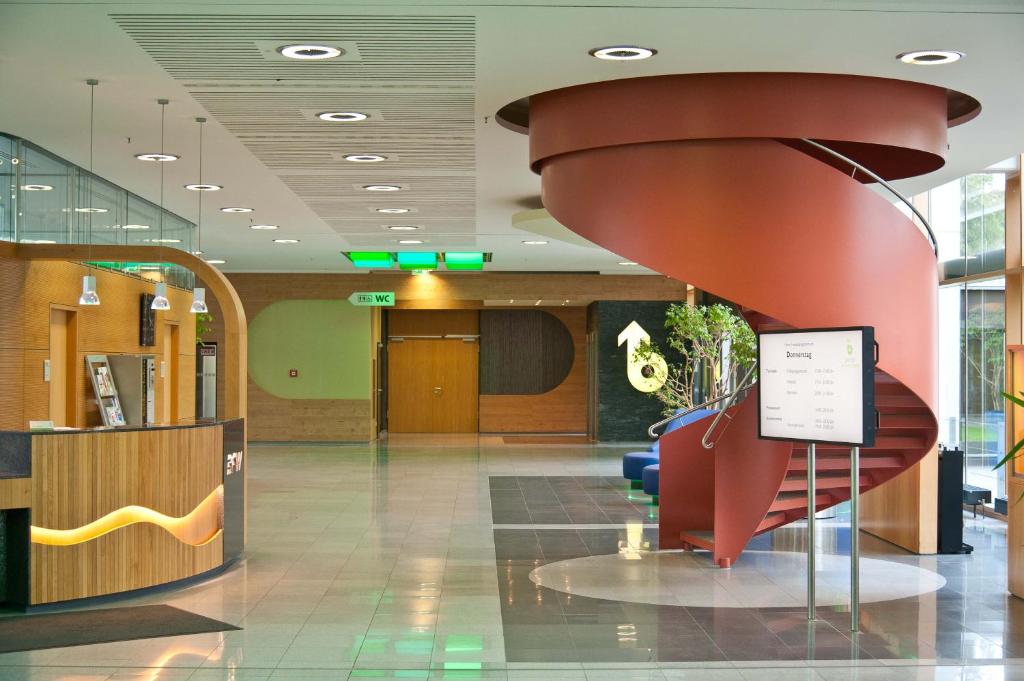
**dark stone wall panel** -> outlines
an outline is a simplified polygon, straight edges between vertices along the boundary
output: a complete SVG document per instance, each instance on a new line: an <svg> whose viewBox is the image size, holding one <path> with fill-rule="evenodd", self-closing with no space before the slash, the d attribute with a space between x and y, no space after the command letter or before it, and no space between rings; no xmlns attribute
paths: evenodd
<svg viewBox="0 0 1024 681"><path fill-rule="evenodd" d="M539 310L483 310L480 314L480 395L528 395L541 394L554 389L566 379L572 367L574 359L573 339L569 331L561 321L549 313Z"/></svg>

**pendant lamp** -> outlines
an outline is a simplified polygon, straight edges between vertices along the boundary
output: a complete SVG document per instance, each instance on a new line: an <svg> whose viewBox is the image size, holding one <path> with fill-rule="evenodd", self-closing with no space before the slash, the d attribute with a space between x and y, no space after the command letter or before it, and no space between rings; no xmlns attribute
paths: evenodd
<svg viewBox="0 0 1024 681"><path fill-rule="evenodd" d="M170 304L166 295L167 291L167 283L161 282L156 284L155 296L151 304L151 309L155 311L165 311L170 310ZM164 192L164 164L160 163L159 233L158 243L165 244L163 232L164 212L163 206ZM165 128L165 109L170 100L158 98L157 103L161 106L160 145L160 154L164 154Z"/></svg>
<svg viewBox="0 0 1024 681"><path fill-rule="evenodd" d="M82 293L79 299L79 305L88 306L97 306L101 304L96 288L96 277L88 274L83 276ZM95 79L89 79L85 82L90 86L90 127L89 158L89 180L91 189L93 163L94 139L94 101L95 87L100 82ZM92 233L92 215L90 211L87 216L89 252L91 257Z"/></svg>
<svg viewBox="0 0 1024 681"><path fill-rule="evenodd" d="M190 308L190 313L195 314L205 314L209 311L205 301L205 288L196 287L193 293L194 295L192 304ZM203 117L198 117L195 119L199 127L199 171L198 184L203 184L202 173L203 151L203 125L207 119ZM198 196L197 233L196 247L194 253L201 254L202 197L205 192L197 192Z"/></svg>

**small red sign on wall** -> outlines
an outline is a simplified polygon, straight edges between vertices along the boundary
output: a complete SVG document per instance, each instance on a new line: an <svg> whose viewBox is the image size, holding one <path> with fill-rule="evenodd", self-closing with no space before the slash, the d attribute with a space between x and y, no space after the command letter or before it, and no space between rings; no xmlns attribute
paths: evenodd
<svg viewBox="0 0 1024 681"><path fill-rule="evenodd" d="M298 376L298 370L296 369L290 369L289 372L289 377L293 378Z"/></svg>

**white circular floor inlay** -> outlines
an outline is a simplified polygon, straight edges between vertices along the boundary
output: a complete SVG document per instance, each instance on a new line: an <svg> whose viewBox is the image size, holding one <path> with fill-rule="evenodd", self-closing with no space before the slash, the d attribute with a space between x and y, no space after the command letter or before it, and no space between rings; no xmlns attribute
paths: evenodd
<svg viewBox="0 0 1024 681"><path fill-rule="evenodd" d="M745 551L731 569L719 569L712 564L708 554L677 551L662 551L590 556L546 564L532 571L529 578L536 584L570 594L609 600L663 605L748 608L806 606L806 557L803 553L768 551ZM860 562L860 600L864 603L899 599L937 591L947 582L940 574L912 565L874 558L862 558ZM816 604L822 606L849 604L849 556L819 554L816 561L817 587Z"/></svg>

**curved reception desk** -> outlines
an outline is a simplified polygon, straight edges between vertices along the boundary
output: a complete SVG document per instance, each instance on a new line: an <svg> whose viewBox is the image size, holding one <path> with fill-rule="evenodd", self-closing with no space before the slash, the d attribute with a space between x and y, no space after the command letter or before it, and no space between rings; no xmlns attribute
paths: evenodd
<svg viewBox="0 0 1024 681"><path fill-rule="evenodd" d="M245 515L244 421L238 419L165 426L0 433L0 603L26 608L119 594L190 580L220 571L240 556L244 547Z"/></svg>

